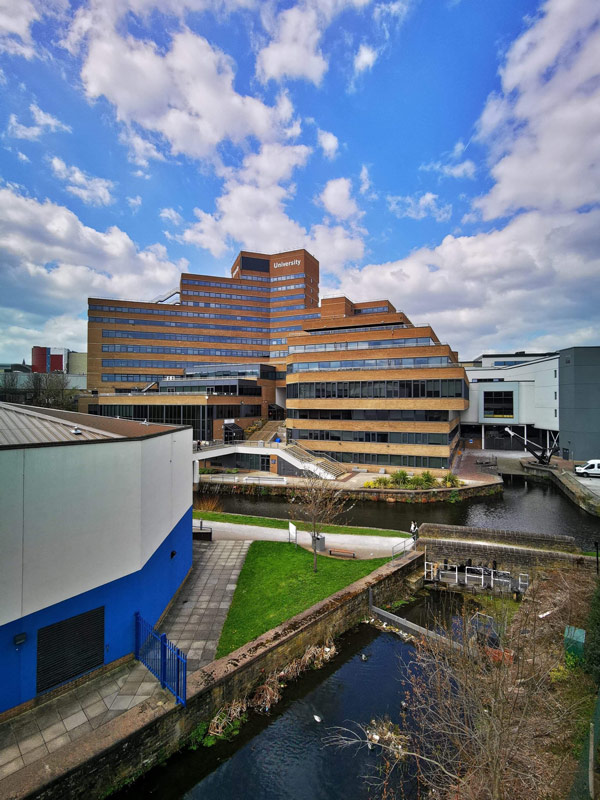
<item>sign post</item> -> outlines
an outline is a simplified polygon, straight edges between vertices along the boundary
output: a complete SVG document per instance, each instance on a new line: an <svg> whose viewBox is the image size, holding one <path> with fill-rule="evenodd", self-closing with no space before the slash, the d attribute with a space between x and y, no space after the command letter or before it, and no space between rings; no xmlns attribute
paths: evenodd
<svg viewBox="0 0 600 800"><path fill-rule="evenodd" d="M295 543L296 548L297 546L297 529L293 522L289 522L288 535L288 542L290 542L290 544L293 539Z"/></svg>

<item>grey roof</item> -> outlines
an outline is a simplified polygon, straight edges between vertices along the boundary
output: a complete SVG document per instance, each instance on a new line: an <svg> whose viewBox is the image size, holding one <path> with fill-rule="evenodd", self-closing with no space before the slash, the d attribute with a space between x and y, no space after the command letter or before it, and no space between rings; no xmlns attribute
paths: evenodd
<svg viewBox="0 0 600 800"><path fill-rule="evenodd" d="M39 408L16 404L0 403L0 448L63 443L80 443L85 442L144 438L173 431L176 426L157 425L60 410Z"/></svg>

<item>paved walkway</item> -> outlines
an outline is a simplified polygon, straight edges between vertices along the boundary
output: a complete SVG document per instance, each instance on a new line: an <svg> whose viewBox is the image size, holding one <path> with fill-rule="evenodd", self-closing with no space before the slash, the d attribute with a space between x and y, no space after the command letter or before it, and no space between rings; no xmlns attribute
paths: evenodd
<svg viewBox="0 0 600 800"><path fill-rule="evenodd" d="M162 705L174 705L173 696L161 688L159 683L143 665L135 661L110 672L16 717L0 724L0 798L3 798L2 779L68 744L143 701L150 699ZM194 671L213 661L221 631L250 542L250 536L210 543L194 542L192 572L160 627L174 643L188 655L188 672Z"/></svg>
<svg viewBox="0 0 600 800"><path fill-rule="evenodd" d="M326 552L331 548L340 548L353 551L358 558L392 557L392 547L405 543L407 550L412 546L412 538L400 537L385 537L374 535L335 534L325 533ZM218 541L241 541L246 539L288 542L288 530L221 522L207 521L206 525L213 529L213 537ZM298 530L298 544L302 546L311 546L311 536L309 532Z"/></svg>

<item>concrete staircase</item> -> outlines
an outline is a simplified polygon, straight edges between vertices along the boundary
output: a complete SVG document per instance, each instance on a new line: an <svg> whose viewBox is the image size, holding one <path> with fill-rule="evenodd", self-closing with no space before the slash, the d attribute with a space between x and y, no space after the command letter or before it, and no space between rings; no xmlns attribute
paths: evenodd
<svg viewBox="0 0 600 800"><path fill-rule="evenodd" d="M315 464L325 471L330 474L332 478L339 478L347 473L348 469L342 464L328 457L314 454L300 445L296 442L295 444L287 445L286 450L300 460L304 462Z"/></svg>
<svg viewBox="0 0 600 800"><path fill-rule="evenodd" d="M271 441L277 433L281 422L277 420L270 420L258 430L252 433L245 441L250 442L264 441L266 443Z"/></svg>

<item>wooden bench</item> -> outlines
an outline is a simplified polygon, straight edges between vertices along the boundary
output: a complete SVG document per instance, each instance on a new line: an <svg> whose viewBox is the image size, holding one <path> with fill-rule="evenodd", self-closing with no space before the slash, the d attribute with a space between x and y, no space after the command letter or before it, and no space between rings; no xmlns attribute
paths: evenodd
<svg viewBox="0 0 600 800"><path fill-rule="evenodd" d="M346 549L338 548L332 548L328 550L330 555L338 555L346 557L356 558L355 552Z"/></svg>

